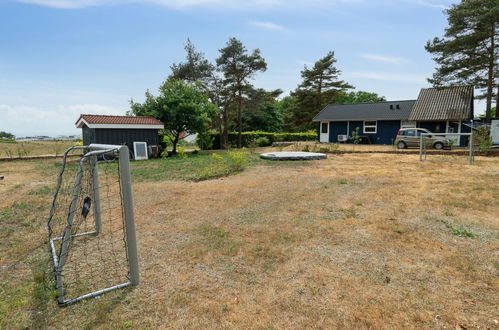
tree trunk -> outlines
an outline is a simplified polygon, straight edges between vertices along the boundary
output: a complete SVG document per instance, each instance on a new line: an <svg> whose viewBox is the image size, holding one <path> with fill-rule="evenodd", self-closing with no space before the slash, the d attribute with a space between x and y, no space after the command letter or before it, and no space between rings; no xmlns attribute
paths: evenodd
<svg viewBox="0 0 499 330"><path fill-rule="evenodd" d="M242 147L242 112L241 114L242 108L242 94L241 87L239 87L238 94L238 107L237 111L238 129L238 136L237 147L240 148Z"/></svg>
<svg viewBox="0 0 499 330"><path fill-rule="evenodd" d="M175 155L177 152L177 146L179 139L179 135L182 133L177 133L175 136L174 140L172 142L172 155Z"/></svg>
<svg viewBox="0 0 499 330"><path fill-rule="evenodd" d="M224 107L223 116L222 121L223 119L223 142L221 146L222 149L228 149L228 109L225 105Z"/></svg>
<svg viewBox="0 0 499 330"><path fill-rule="evenodd" d="M493 77L494 69L494 65L495 57L494 59L495 48L494 50L495 44L494 35L495 29L494 31L494 26L493 24L491 39L491 51L488 68L487 86L486 105L486 116L485 121L486 123L490 123L491 117L491 108L493 93L493 86L494 82Z"/></svg>
<svg viewBox="0 0 499 330"><path fill-rule="evenodd" d="M223 120L221 116L218 116L219 130L219 143L220 149L223 149L224 143L223 126ZM222 111L222 115L223 117L223 113Z"/></svg>

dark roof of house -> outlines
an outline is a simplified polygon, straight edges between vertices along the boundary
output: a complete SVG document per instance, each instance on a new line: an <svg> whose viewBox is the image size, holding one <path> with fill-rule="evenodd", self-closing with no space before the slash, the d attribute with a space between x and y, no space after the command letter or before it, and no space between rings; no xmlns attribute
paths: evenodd
<svg viewBox="0 0 499 330"><path fill-rule="evenodd" d="M460 120L471 119L473 115L473 86L455 86L451 87L429 88L421 90L415 104L409 117L409 120L425 121L436 120Z"/></svg>
<svg viewBox="0 0 499 330"><path fill-rule="evenodd" d="M406 120L408 119L414 104L416 100L406 100L402 101L392 101L350 104L330 104L324 108L321 112L314 117L313 121L320 121L325 120L329 121L380 120Z"/></svg>
<svg viewBox="0 0 499 330"><path fill-rule="evenodd" d="M142 116L123 116L101 115L85 114L81 114L75 124L77 124L83 119L86 123L91 124L104 124L127 125L163 125L162 122L152 117Z"/></svg>

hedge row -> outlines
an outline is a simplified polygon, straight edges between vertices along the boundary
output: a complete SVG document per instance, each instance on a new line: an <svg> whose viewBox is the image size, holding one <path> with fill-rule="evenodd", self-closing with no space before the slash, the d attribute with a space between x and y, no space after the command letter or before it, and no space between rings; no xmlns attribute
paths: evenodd
<svg viewBox="0 0 499 330"><path fill-rule="evenodd" d="M316 132L294 133L277 133L257 131L251 131L247 132L242 132L242 146L245 147L258 146L262 147L271 145L275 142L284 142L307 141L316 141L318 137ZM211 148L214 149L220 149L220 134L213 132L209 134L209 139L213 141ZM238 132L229 132L228 138L230 147L233 147L237 146L238 136Z"/></svg>

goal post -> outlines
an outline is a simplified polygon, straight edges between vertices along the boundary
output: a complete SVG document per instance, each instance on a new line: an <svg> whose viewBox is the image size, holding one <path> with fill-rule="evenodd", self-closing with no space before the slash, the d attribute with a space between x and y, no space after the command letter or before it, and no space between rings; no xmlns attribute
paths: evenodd
<svg viewBox="0 0 499 330"><path fill-rule="evenodd" d="M54 272L59 306L63 306L127 286L139 284L138 255L135 228L128 147L124 145L110 145L92 144L88 146L74 146L65 151L48 220L49 245L54 266ZM79 156L78 161L70 161L71 156Z"/></svg>
<svg viewBox="0 0 499 330"><path fill-rule="evenodd" d="M419 140L419 151L420 161L426 160L426 154L427 148L429 143L433 143L431 140L430 142L426 139L435 136L440 136L449 140L458 137L458 144L461 136L469 136L468 145L468 162L470 165L474 164L474 153L473 136L473 132L470 133L421 133ZM453 138L449 138L450 135Z"/></svg>

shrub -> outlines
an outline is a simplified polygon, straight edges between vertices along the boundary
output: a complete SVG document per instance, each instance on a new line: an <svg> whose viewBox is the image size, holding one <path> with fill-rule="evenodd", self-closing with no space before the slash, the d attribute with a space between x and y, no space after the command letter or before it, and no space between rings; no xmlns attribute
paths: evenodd
<svg viewBox="0 0 499 330"><path fill-rule="evenodd" d="M490 130L485 127L480 127L476 133L474 135L475 139L474 139L476 144L477 143L480 151L486 151L491 147L493 143L492 138L490 135Z"/></svg>
<svg viewBox="0 0 499 330"><path fill-rule="evenodd" d="M255 143L260 147L270 146L271 144L269 138L268 138L264 136L262 137L260 137L255 140Z"/></svg>
<svg viewBox="0 0 499 330"><path fill-rule="evenodd" d="M184 147L179 147L177 151L178 152L178 156L182 159L186 159L187 157L187 155Z"/></svg>
<svg viewBox="0 0 499 330"><path fill-rule="evenodd" d="M226 155L226 161L227 167L230 173L239 172L245 169L245 168L247 164L247 157L245 153L241 152L236 152L229 151Z"/></svg>
<svg viewBox="0 0 499 330"><path fill-rule="evenodd" d="M247 157L246 153L237 151L235 152L229 151L223 156L219 154L213 153L212 156L212 160L213 162L211 166L205 168L197 174L197 180L204 180L226 176L242 171L246 168L247 164Z"/></svg>
<svg viewBox="0 0 499 330"><path fill-rule="evenodd" d="M268 146L275 142L282 142L317 141L317 133L313 131L309 132L297 133L278 133L255 131L248 132L242 132L242 147L249 147L253 140L257 144L257 139L264 137L268 139ZM215 132L208 133L213 139L213 149L220 149L220 134ZM230 132L228 137L229 139L229 145L233 146L237 145L237 132Z"/></svg>
<svg viewBox="0 0 499 330"><path fill-rule="evenodd" d="M212 149L215 138L214 134L216 134L217 133L206 132L202 132L204 133L199 133L196 139L196 142L200 149L205 150L207 150Z"/></svg>

